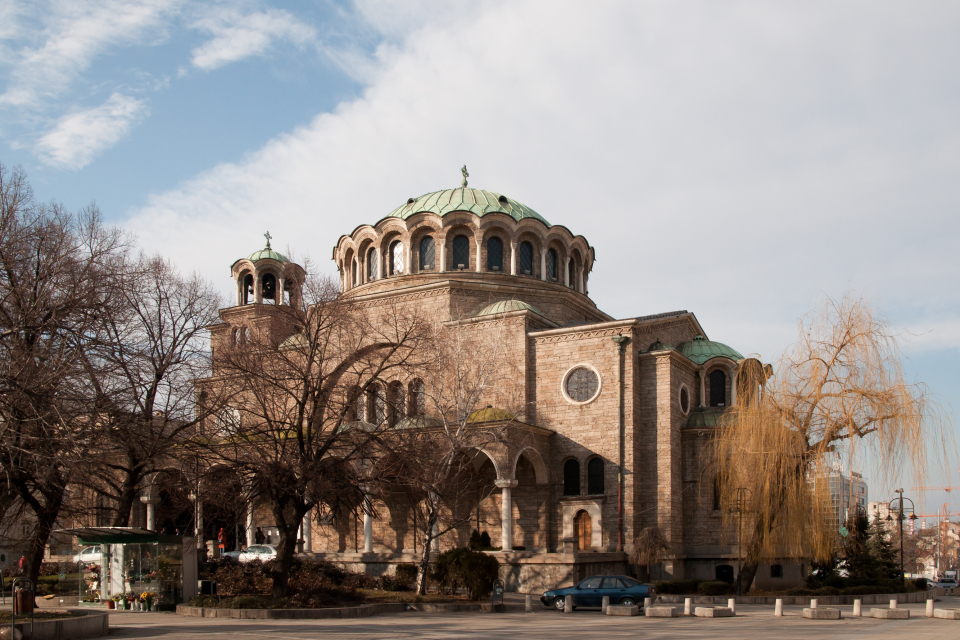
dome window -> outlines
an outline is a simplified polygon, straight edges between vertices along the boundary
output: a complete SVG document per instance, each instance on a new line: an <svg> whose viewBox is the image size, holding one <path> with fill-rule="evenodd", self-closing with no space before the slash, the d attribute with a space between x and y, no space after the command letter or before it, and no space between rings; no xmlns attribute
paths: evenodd
<svg viewBox="0 0 960 640"><path fill-rule="evenodd" d="M504 204L508 204L508 200L506 196L502 195L499 195L498 200L499 203Z"/></svg>
<svg viewBox="0 0 960 640"><path fill-rule="evenodd" d="M533 271L533 245L529 242L525 241L520 243L518 259L518 267L521 274L526 275L532 275Z"/></svg>
<svg viewBox="0 0 960 640"><path fill-rule="evenodd" d="M435 269L435 242L433 236L426 236L421 240L420 244L419 267L421 271Z"/></svg>
<svg viewBox="0 0 960 640"><path fill-rule="evenodd" d="M401 241L397 240L390 245L390 254L391 258L390 263L390 275L399 275L404 273L404 256L403 245Z"/></svg>
<svg viewBox="0 0 960 640"><path fill-rule="evenodd" d="M376 250L372 248L368 251L367 258L367 277L368 281L375 281L378 277L378 262Z"/></svg>
<svg viewBox="0 0 960 640"><path fill-rule="evenodd" d="M455 237L453 243L453 267L460 270L469 268L469 253L470 255L469 239L465 236L461 235Z"/></svg>
<svg viewBox="0 0 960 640"><path fill-rule="evenodd" d="M411 204L415 203L416 199L412 197L407 199L407 204Z"/></svg>
<svg viewBox="0 0 960 640"><path fill-rule="evenodd" d="M551 281L557 281L558 265L558 255L555 249L548 249L546 259L547 275L547 279Z"/></svg>
<svg viewBox="0 0 960 640"><path fill-rule="evenodd" d="M724 407L726 398L726 375L722 370L716 369L709 375L710 393L710 407Z"/></svg>
<svg viewBox="0 0 960 640"><path fill-rule="evenodd" d="M501 239L497 237L490 237L487 243L487 267L488 271L503 271L503 243Z"/></svg>

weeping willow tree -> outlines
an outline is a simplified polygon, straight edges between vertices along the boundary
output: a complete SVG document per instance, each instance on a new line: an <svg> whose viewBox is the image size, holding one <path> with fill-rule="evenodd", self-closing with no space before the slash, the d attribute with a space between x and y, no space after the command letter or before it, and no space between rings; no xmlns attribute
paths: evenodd
<svg viewBox="0 0 960 640"><path fill-rule="evenodd" d="M840 540L828 479L838 463L856 465L872 461L881 484L911 477L921 479L929 464L942 464L947 442L945 414L923 385L904 380L900 347L903 340L867 301L849 294L838 300L825 297L819 307L800 320L799 337L774 369L753 359L743 360L736 380L739 402L725 413L713 444L727 531L736 531L744 561L741 577L743 590L749 590L761 561L788 558L824 561L834 556Z"/></svg>

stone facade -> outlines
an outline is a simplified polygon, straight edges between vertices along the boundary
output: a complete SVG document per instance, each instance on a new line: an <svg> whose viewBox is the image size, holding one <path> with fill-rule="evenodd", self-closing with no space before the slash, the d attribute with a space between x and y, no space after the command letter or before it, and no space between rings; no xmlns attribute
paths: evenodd
<svg viewBox="0 0 960 640"><path fill-rule="evenodd" d="M628 560L634 538L645 527L658 526L671 544L671 554L656 575L663 578L733 579L727 570L736 566L736 540L724 530L714 492L714 472L704 454L719 413L736 403L736 375L744 358L724 344L709 341L693 312L681 311L617 320L598 309L586 289L595 254L584 237L525 213L530 209L491 192L456 188L415 199L373 225L362 225L340 239L332 252L346 300L372 310L397 305L438 321L466 326L491 320L504 321L504 349L516 367L515 392L524 408L516 426L529 443L499 461L494 454L478 471L494 491L479 503L472 522L442 536L440 549L465 545L472 528L488 532L494 547L503 547L500 558L508 588L531 592L564 584L595 572L633 572ZM421 544L401 495L371 496L371 514L348 521L312 526L307 533L306 551L375 573L391 572L398 563L414 561ZM213 348L225 340L237 340L237 327L267 321L258 301L264 286L249 287L241 279L264 270L259 263L267 259L276 279L296 283L302 272L272 257L251 259L234 264L239 306L222 311L223 324L213 328ZM511 500L511 523L502 522L504 499ZM446 210L417 203L446 201Z"/></svg>

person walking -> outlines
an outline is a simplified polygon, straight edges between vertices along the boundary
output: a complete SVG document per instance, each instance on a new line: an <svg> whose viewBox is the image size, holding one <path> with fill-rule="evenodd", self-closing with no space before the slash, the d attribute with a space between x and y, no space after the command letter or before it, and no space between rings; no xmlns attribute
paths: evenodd
<svg viewBox="0 0 960 640"><path fill-rule="evenodd" d="M218 535L218 545L221 555L222 555L225 550L225 533L223 528L220 528Z"/></svg>
<svg viewBox="0 0 960 640"><path fill-rule="evenodd" d="M257 527L254 538L256 544L263 544L266 538L260 527Z"/></svg>

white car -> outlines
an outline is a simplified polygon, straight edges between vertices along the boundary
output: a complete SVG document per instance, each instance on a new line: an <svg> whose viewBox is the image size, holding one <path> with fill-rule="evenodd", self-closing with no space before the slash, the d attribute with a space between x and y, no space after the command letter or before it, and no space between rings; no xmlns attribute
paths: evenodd
<svg viewBox="0 0 960 640"><path fill-rule="evenodd" d="M73 562L76 563L81 562L85 563L102 564L102 555L100 546L90 546L81 550L81 552L73 557Z"/></svg>
<svg viewBox="0 0 960 640"><path fill-rule="evenodd" d="M266 562L277 558L277 551L275 546L271 545L252 545L239 554L238 561L242 563L258 560Z"/></svg>
<svg viewBox="0 0 960 640"><path fill-rule="evenodd" d="M956 579L951 577L944 577L937 581L933 582L933 586L943 588L950 589L954 589L958 587L958 583Z"/></svg>

